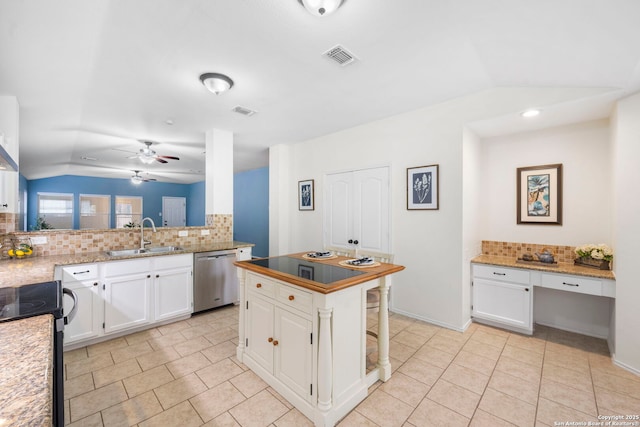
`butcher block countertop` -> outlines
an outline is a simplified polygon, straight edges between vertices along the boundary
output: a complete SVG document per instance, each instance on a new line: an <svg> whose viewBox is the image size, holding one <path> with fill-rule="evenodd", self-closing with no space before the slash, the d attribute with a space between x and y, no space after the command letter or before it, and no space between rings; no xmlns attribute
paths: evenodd
<svg viewBox="0 0 640 427"><path fill-rule="evenodd" d="M0 426L52 426L53 366L53 315L43 315L24 319L0 323L0 402Z"/></svg>
<svg viewBox="0 0 640 427"><path fill-rule="evenodd" d="M515 258L486 255L479 255L471 260L472 263L493 265L506 267L527 269L555 273L567 274L598 278L604 279L615 280L615 274L609 270L601 270L593 268L578 266L571 263L557 263L552 266L537 262L518 262Z"/></svg>
<svg viewBox="0 0 640 427"><path fill-rule="evenodd" d="M340 280L327 284L320 283L316 281L310 280L254 264L249 261L243 261L235 262L235 265L241 268L314 291L326 294L341 290L356 285L378 278L404 270L405 266L385 263L378 263L374 266L365 266L361 267L340 265L340 262L354 258L352 257L337 256L337 257L326 259L310 259L303 256L310 252L302 252L300 253L285 255L286 257L297 258L306 262L332 265L336 267L359 271L363 273L357 276Z"/></svg>
<svg viewBox="0 0 640 427"><path fill-rule="evenodd" d="M25 257L21 259L8 259L0 260L0 288L4 287L19 286L27 284L44 282L53 280L55 267L61 265L69 265L122 260L155 256L161 256L234 249L253 246L253 244L233 241L190 246L181 246L182 250L169 252L149 253L116 257L107 255L105 251L88 252L66 255Z"/></svg>

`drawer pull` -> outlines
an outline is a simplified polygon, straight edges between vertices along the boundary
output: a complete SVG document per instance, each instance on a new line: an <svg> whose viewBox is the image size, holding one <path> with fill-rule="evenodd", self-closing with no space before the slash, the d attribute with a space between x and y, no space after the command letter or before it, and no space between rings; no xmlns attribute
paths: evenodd
<svg viewBox="0 0 640 427"><path fill-rule="evenodd" d="M564 282L562 282L563 285L577 287L579 286L579 284L575 284Z"/></svg>
<svg viewBox="0 0 640 427"><path fill-rule="evenodd" d="M280 343L276 340L274 340L273 343L274 346L276 346Z"/></svg>
<svg viewBox="0 0 640 427"><path fill-rule="evenodd" d="M494 275L505 276L506 276L506 273L501 273L493 272Z"/></svg>
<svg viewBox="0 0 640 427"><path fill-rule="evenodd" d="M294 295L289 295L288 299L291 301L293 301L295 299Z"/></svg>
<svg viewBox="0 0 640 427"><path fill-rule="evenodd" d="M262 284L261 283L257 283L256 286L256 288L261 288L262 286Z"/></svg>
<svg viewBox="0 0 640 427"><path fill-rule="evenodd" d="M85 271L74 272L71 274L75 275L79 274L83 274L90 273L90 270L87 270Z"/></svg>
<svg viewBox="0 0 640 427"><path fill-rule="evenodd" d="M273 338L271 337L269 337L267 341L270 343L273 342Z"/></svg>

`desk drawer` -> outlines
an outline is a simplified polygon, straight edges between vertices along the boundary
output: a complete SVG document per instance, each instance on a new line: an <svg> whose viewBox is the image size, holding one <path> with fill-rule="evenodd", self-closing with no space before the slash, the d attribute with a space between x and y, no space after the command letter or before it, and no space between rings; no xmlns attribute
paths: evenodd
<svg viewBox="0 0 640 427"><path fill-rule="evenodd" d="M275 282L262 276L253 275L252 273L247 276L247 284L246 282L247 289L257 293L257 294L270 297L275 297L275 290L276 286L277 286Z"/></svg>
<svg viewBox="0 0 640 427"><path fill-rule="evenodd" d="M543 287L566 291L595 295L602 296L602 280L587 278L580 276L566 275L542 273L541 278L541 286Z"/></svg>
<svg viewBox="0 0 640 427"><path fill-rule="evenodd" d="M296 287L279 284L276 293L276 299L281 302L291 307L306 313L310 313L312 308L312 294L308 292Z"/></svg>
<svg viewBox="0 0 640 427"><path fill-rule="evenodd" d="M483 265L473 264L473 276L483 278L508 282L529 285L530 283L530 271L519 269L514 269L488 265Z"/></svg>

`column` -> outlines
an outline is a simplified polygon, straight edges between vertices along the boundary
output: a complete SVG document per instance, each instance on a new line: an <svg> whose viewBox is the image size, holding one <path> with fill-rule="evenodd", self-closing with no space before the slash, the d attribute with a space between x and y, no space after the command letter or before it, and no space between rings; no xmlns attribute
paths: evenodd
<svg viewBox="0 0 640 427"><path fill-rule="evenodd" d="M319 308L319 331L318 354L318 410L326 412L332 408L332 385L333 371L331 326L332 308Z"/></svg>
<svg viewBox="0 0 640 427"><path fill-rule="evenodd" d="M380 279L379 293L380 291L380 299L378 317L378 361L377 366L379 369L380 380L387 381L391 376L391 366L389 360L389 329L388 306L388 299L389 287L385 276Z"/></svg>

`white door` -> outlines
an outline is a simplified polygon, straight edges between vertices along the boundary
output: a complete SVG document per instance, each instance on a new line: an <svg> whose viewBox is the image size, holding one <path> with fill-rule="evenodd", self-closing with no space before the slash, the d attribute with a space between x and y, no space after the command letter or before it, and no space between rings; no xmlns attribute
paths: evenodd
<svg viewBox="0 0 640 427"><path fill-rule="evenodd" d="M247 310L246 351L254 360L271 373L273 372L274 332L274 304L256 297L253 292L249 292L247 296L248 305L246 309Z"/></svg>
<svg viewBox="0 0 640 427"><path fill-rule="evenodd" d="M186 199L182 197L162 197L162 206L163 226L170 227L182 227L186 226Z"/></svg>
<svg viewBox="0 0 640 427"><path fill-rule="evenodd" d="M312 327L310 321L280 308L276 308L275 315L274 335L279 345L274 346L275 356L274 376L307 401L311 400L312 368L312 348L311 335Z"/></svg>
<svg viewBox="0 0 640 427"><path fill-rule="evenodd" d="M472 294L473 301L472 310L472 316L483 319L489 320L530 330L532 326L531 306L532 296L531 286L516 284L476 278L473 281Z"/></svg>
<svg viewBox="0 0 640 427"><path fill-rule="evenodd" d="M64 345L78 341L96 337L101 334L101 330L103 315L102 311L103 305L103 301L100 292L100 287L99 283L97 279L89 281L65 283L63 287L73 290L76 294L78 298L77 302L78 306L75 316L71 322L64 327ZM64 312L69 313L73 306L73 300L66 293L63 298Z"/></svg>
<svg viewBox="0 0 640 427"><path fill-rule="evenodd" d="M182 315L188 314L193 311L192 302L193 298L192 293L193 288L192 281L191 267L183 267L174 269L156 270L154 285L155 309L155 314L154 321L159 321Z"/></svg>
<svg viewBox="0 0 640 427"><path fill-rule="evenodd" d="M324 223L325 245L330 246L390 253L389 186L389 167L382 167L342 173L325 175L325 200Z"/></svg>

